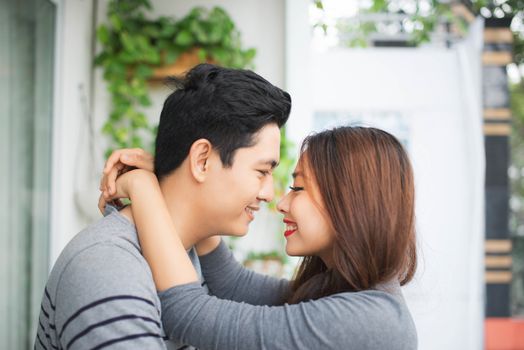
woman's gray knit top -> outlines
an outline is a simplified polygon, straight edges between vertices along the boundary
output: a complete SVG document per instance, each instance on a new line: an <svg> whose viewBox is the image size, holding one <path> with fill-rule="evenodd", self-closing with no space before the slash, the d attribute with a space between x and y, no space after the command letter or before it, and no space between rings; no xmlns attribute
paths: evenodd
<svg viewBox="0 0 524 350"><path fill-rule="evenodd" d="M215 250L200 258L203 275L212 296L208 295L199 282L174 287L159 293L162 306L162 320L165 331L170 337L204 350L209 349L231 350L238 349L260 350L293 349L367 349L408 350L417 348L417 336L416 329L397 282L381 285L373 290L340 293L314 300L291 305L283 303L289 292L289 281L276 279L255 273L245 268L237 262L226 244L222 242Z"/></svg>

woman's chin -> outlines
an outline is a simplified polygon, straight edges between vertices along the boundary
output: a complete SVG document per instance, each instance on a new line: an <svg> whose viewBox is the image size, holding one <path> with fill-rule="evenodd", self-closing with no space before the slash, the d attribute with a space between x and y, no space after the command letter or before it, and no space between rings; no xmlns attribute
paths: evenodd
<svg viewBox="0 0 524 350"><path fill-rule="evenodd" d="M288 243L285 248L286 254L289 256L302 256L302 254L291 247L290 247Z"/></svg>

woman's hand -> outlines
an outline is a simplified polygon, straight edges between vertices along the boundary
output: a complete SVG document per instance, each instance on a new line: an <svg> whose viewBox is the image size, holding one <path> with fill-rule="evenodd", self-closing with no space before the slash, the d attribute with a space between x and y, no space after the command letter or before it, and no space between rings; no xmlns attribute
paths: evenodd
<svg viewBox="0 0 524 350"><path fill-rule="evenodd" d="M141 169L134 169L136 170L131 170L119 175L113 185L113 190L111 193L105 192L100 195L98 206L100 211L104 214L106 203L114 203L118 206L122 206L120 200L124 198L128 198L132 201L134 197L135 190L140 189L145 190L160 186L157 179L153 172Z"/></svg>
<svg viewBox="0 0 524 350"><path fill-rule="evenodd" d="M103 175L100 184L100 191L102 191L99 201L98 207L102 214L104 213L106 203L112 202L118 207L123 206L119 198L113 200L109 199L116 194L116 179L121 175L129 171L137 168L152 172L154 171L154 157L142 149L136 148L134 149L122 149L114 151L107 160L103 171ZM127 197L119 197L123 199Z"/></svg>
<svg viewBox="0 0 524 350"><path fill-rule="evenodd" d="M145 170L150 172L154 172L154 157L147 152L139 148L133 149L122 149L114 151L107 160L103 172L103 176L100 183L100 191L109 196L115 193L115 182L119 175L120 175L136 168Z"/></svg>

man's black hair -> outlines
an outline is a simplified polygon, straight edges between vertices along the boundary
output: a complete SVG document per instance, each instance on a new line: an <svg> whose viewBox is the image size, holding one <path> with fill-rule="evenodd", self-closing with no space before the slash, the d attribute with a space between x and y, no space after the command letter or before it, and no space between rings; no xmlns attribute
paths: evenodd
<svg viewBox="0 0 524 350"><path fill-rule="evenodd" d="M257 74L248 70L230 69L208 64L200 64L189 71L185 78L170 78L176 89L165 101L161 114L156 141L155 160L155 173L160 180L179 167L188 155L191 145L200 138L208 139L219 154L224 167L232 166L235 151L240 148L253 146L255 134L268 124L275 123L280 129L288 119L291 107L291 99L288 93L273 85Z"/></svg>

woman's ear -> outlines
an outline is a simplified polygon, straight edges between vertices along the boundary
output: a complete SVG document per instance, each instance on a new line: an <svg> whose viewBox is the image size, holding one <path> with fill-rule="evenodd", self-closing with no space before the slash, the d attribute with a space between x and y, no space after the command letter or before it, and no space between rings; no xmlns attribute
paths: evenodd
<svg viewBox="0 0 524 350"><path fill-rule="evenodd" d="M213 147L209 140L205 139L197 139L192 145L189 153L190 169L193 176L197 182L204 182L208 173L208 164L210 156L211 156Z"/></svg>

